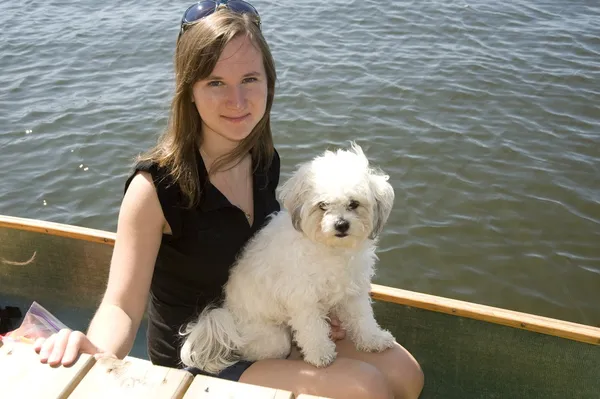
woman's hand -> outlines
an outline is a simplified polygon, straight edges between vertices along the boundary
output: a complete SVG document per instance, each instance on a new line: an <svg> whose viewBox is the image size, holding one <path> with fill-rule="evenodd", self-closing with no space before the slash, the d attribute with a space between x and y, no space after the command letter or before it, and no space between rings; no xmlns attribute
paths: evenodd
<svg viewBox="0 0 600 399"><path fill-rule="evenodd" d="M341 322L337 316L331 314L329 315L330 333L330 337L333 341L337 341L345 339L346 335L346 330L341 326Z"/></svg>
<svg viewBox="0 0 600 399"><path fill-rule="evenodd" d="M63 329L52 335L46 339L42 338L37 339L34 345L34 349L40 356L41 363L47 363L52 366L56 366L60 365L67 366L74 364L80 354L84 353L92 355L96 358L103 357L117 357L103 351L92 343L85 334L79 331L73 331L69 329Z"/></svg>

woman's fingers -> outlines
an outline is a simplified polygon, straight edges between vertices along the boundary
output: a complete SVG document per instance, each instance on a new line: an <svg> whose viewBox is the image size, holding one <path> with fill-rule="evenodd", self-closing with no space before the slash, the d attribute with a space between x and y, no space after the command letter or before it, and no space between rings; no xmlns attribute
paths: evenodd
<svg viewBox="0 0 600 399"><path fill-rule="evenodd" d="M41 342L41 347L39 353L40 357L40 361L43 363L47 362L49 357L53 350L54 344L54 342L56 338L56 334L54 334L49 337Z"/></svg>
<svg viewBox="0 0 600 399"><path fill-rule="evenodd" d="M77 359L80 353L96 354L99 351L97 347L90 342L86 335L79 331L74 331L69 335L68 340L62 359L61 363L65 366L69 366L73 364Z"/></svg>
<svg viewBox="0 0 600 399"><path fill-rule="evenodd" d="M52 351L48 359L48 365L55 366L61 363L62 359L64 353L71 333L71 329L62 329L56 334Z"/></svg>
<svg viewBox="0 0 600 399"><path fill-rule="evenodd" d="M336 341L344 339L346 337L346 333L345 329L341 326L341 322L337 316L335 315L329 315L330 332L330 336L332 340Z"/></svg>
<svg viewBox="0 0 600 399"><path fill-rule="evenodd" d="M64 366L70 366L75 363L80 353L85 353L93 355L103 352L91 342L85 334L79 331L72 331L69 329L63 329L47 338L38 338L34 344L34 350L39 353L41 363L47 363L52 366L57 366L61 364ZM106 356L115 356L108 354Z"/></svg>
<svg viewBox="0 0 600 399"><path fill-rule="evenodd" d="M334 315L329 315L329 322L331 326L335 326L337 327L341 325L340 321L338 317Z"/></svg>
<svg viewBox="0 0 600 399"><path fill-rule="evenodd" d="M35 351L39 354L46 340L46 338L40 337L41 338L37 338L33 346Z"/></svg>
<svg viewBox="0 0 600 399"><path fill-rule="evenodd" d="M345 330L340 328L338 329L334 329L332 328L330 336L331 336L332 340L336 341L341 340L345 338L346 334Z"/></svg>

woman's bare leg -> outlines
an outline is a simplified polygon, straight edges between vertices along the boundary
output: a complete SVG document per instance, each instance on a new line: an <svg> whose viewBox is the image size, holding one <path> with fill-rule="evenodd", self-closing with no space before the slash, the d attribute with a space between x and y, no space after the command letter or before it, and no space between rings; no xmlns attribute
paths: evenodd
<svg viewBox="0 0 600 399"><path fill-rule="evenodd" d="M338 354L338 358L347 358L365 362L374 366L384 375L396 399L414 399L418 397L423 387L424 381L423 373L420 366L413 356L404 348L398 344L394 347L379 353L374 353L360 352L356 350L352 342L348 339L344 339L336 342L336 347Z"/></svg>
<svg viewBox="0 0 600 399"><path fill-rule="evenodd" d="M291 391L296 395L304 393L332 398L349 399L390 399L394 397L389 387L385 376L375 367L363 361L346 358L338 358L330 366L323 368L317 368L301 360L279 359L273 359L258 361L251 366L241 375L240 382L246 383Z"/></svg>

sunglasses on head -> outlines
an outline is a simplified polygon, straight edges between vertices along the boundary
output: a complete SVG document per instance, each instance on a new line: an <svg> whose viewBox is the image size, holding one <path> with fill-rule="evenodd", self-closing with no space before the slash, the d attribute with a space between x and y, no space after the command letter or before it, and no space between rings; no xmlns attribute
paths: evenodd
<svg viewBox="0 0 600 399"><path fill-rule="evenodd" d="M184 33L187 28L202 19L214 13L221 8L226 8L234 12L242 14L246 13L252 15L259 30L261 26L260 17L257 10L248 2L241 0L204 0L190 6L184 13L181 23L179 38Z"/></svg>

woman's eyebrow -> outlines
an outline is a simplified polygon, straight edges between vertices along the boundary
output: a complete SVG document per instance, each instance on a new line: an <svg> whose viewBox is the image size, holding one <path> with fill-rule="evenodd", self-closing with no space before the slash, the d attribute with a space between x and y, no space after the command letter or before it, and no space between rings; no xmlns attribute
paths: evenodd
<svg viewBox="0 0 600 399"><path fill-rule="evenodd" d="M261 74L258 72L253 71L245 74L242 77L244 78L254 76L258 76ZM225 80L224 78L219 76L213 75L210 76L205 79L208 80Z"/></svg>

